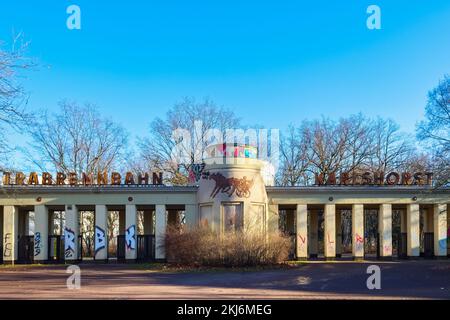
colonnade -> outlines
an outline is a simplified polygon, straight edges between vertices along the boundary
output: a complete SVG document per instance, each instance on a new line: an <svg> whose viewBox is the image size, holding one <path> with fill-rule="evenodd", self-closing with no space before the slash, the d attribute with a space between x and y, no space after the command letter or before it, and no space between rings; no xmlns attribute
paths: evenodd
<svg viewBox="0 0 450 320"><path fill-rule="evenodd" d="M3 246L2 253L4 263L12 263L18 261L19 255L19 236L30 236L29 230L24 230L29 224L23 220L27 217L23 213L23 208L19 206L3 205L0 225L1 237ZM80 233L80 212L87 206L74 204L68 204L61 208L65 213L65 222L63 231L64 255L63 260L69 263L79 260L81 247L78 240ZM26 210L34 211L33 258L34 262L43 263L49 260L49 249L50 221L49 216L53 206L41 205L35 205ZM119 230L125 237L125 260L134 262L137 258L137 216L139 207L144 207L144 217L148 216L149 211L148 206L141 206L133 204L126 204L119 206L124 209L119 211ZM94 250L94 261L108 261L108 218L109 206L98 204L89 206L95 213ZM167 216L171 206L163 204L157 204L151 206L155 213L155 260L165 260L164 239L168 220ZM191 204L183 205L187 225L193 225L197 218L197 206ZM151 233L153 220L144 218L144 234Z"/></svg>
<svg viewBox="0 0 450 320"><path fill-rule="evenodd" d="M295 212L296 216L295 232L296 238L296 259L305 259L316 257L318 252L318 214L306 204L297 204ZM433 204L426 207L430 213L423 222L423 229L434 234L433 244L435 257L447 257L448 208L446 204ZM341 242L336 240L340 238L340 222L341 216L337 212L335 204L323 204L324 226L324 258L331 260L341 255ZM420 203L404 204L405 208L402 220L402 232L407 233L407 257L420 257ZM392 204L378 204L379 257L389 259L393 256ZM352 226L352 256L358 260L364 258L364 208L364 204L351 204ZM308 211L310 217L308 222Z"/></svg>

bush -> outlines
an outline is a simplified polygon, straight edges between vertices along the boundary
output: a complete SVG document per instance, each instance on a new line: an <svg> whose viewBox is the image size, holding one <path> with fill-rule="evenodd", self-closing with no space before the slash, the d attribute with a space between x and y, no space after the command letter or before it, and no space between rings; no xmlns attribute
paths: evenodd
<svg viewBox="0 0 450 320"><path fill-rule="evenodd" d="M289 238L277 233L271 233L267 235L259 233L246 231L238 232L229 232L222 235L217 234L206 227L200 227L190 230L180 230L176 228L171 228L166 232L165 241L165 249L168 262L170 262L186 265L224 267L245 267L263 265L272 265L280 263L287 260L291 244Z"/></svg>

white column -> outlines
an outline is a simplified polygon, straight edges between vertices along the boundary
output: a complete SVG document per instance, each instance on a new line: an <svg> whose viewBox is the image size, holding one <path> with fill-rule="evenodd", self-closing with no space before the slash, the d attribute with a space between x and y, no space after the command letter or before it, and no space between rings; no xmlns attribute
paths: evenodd
<svg viewBox="0 0 450 320"><path fill-rule="evenodd" d="M297 204L296 217L296 253L297 259L308 259L308 238L307 215L307 205L303 204Z"/></svg>
<svg viewBox="0 0 450 320"><path fill-rule="evenodd" d="M335 217L335 204L326 204L324 212L324 223L325 227L324 238L324 250L326 259L334 259L336 254L336 233L335 226L336 228Z"/></svg>
<svg viewBox="0 0 450 320"><path fill-rule="evenodd" d="M95 260L107 260L108 256L107 251L107 207L104 205L95 205L95 239L94 243L95 255Z"/></svg>
<svg viewBox="0 0 450 320"><path fill-rule="evenodd" d="M156 215L156 220L155 224L156 228L155 233L156 233L155 238L156 245L155 254L155 259L160 260L165 259L165 242L166 224L167 224L166 217L166 209L165 205L156 205L156 212L155 217Z"/></svg>
<svg viewBox="0 0 450 320"><path fill-rule="evenodd" d="M379 208L378 218L379 222L379 234L380 240L379 242L380 248L379 247L380 257L392 257L392 208L391 204L381 204Z"/></svg>
<svg viewBox="0 0 450 320"><path fill-rule="evenodd" d="M279 216L279 208L277 204L269 204L268 206L267 225L267 229L268 233L277 232L279 231L278 226L279 220L278 222Z"/></svg>
<svg viewBox="0 0 450 320"><path fill-rule="evenodd" d="M65 219L66 219L64 231L64 245L65 261L73 261L78 260L79 250L83 249L78 247L79 244L78 239L80 231L79 230L79 214L78 209L76 205L65 205Z"/></svg>
<svg viewBox="0 0 450 320"><path fill-rule="evenodd" d="M186 226L190 229L195 228L198 224L198 207L195 203L194 205L185 205L185 218Z"/></svg>
<svg viewBox="0 0 450 320"><path fill-rule="evenodd" d="M337 257L341 257L342 255L342 214L341 210L338 210L337 214L336 212L336 255Z"/></svg>
<svg viewBox="0 0 450 320"><path fill-rule="evenodd" d="M407 252L408 256L413 257L418 257L420 254L420 217L419 204L408 204L407 207L407 237Z"/></svg>
<svg viewBox="0 0 450 320"><path fill-rule="evenodd" d="M309 245L309 253L310 257L317 257L318 253L318 212L315 210L310 210L310 227L308 231L309 235L308 243Z"/></svg>
<svg viewBox="0 0 450 320"><path fill-rule="evenodd" d="M136 205L126 205L125 214L125 223L126 227L125 234L125 245L126 249L125 256L127 260L133 260L137 259L137 227L136 229L137 221L137 212Z"/></svg>
<svg viewBox="0 0 450 320"><path fill-rule="evenodd" d="M19 211L16 206L4 206L3 209L4 220L3 227L3 261L7 263L11 263L15 262L18 258L18 229Z"/></svg>
<svg viewBox="0 0 450 320"><path fill-rule="evenodd" d="M34 247L34 260L37 262L43 262L48 260L48 238L49 232L48 234L49 217L48 210L47 206L43 205L38 205L34 207L35 219Z"/></svg>
<svg viewBox="0 0 450 320"><path fill-rule="evenodd" d="M447 256L447 204L435 204L433 208L434 209L433 216L434 238L434 254L438 257Z"/></svg>
<svg viewBox="0 0 450 320"><path fill-rule="evenodd" d="M354 204L352 207L352 254L355 259L364 259L364 208L362 204Z"/></svg>

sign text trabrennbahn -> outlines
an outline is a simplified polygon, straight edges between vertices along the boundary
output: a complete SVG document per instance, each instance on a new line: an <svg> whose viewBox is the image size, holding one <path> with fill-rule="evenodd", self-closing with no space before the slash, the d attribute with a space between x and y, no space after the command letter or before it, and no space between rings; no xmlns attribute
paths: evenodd
<svg viewBox="0 0 450 320"><path fill-rule="evenodd" d="M77 173L71 172L67 174L61 172L57 172L55 178L48 172L43 172L40 180L37 172L32 172L27 176L22 172L17 172L13 174L10 172L4 172L2 181L4 185L73 185L71 186L82 185L86 186L91 185L142 185L146 185L150 184L155 185L163 185L163 177L162 172L151 172L151 182L150 179L150 174L146 172L135 175L131 172L126 172L124 179L119 172L112 172L110 176L106 171L99 173L95 177L93 173L82 173L80 178Z"/></svg>

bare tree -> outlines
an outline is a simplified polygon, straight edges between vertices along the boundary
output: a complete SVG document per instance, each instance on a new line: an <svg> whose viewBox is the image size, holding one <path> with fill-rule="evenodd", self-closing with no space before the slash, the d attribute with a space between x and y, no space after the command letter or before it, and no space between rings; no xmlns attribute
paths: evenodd
<svg viewBox="0 0 450 320"><path fill-rule="evenodd" d="M277 184L285 186L294 186L304 184L308 184L310 176L307 171L309 164L310 164L307 152L307 146L304 142L301 129L296 128L292 125L290 125L285 135L281 135L280 152L280 167L277 173Z"/></svg>
<svg viewBox="0 0 450 320"><path fill-rule="evenodd" d="M378 118L374 124L373 133L374 155L371 159L371 168L376 171L383 172L387 172L391 170L395 170L403 166L415 149L412 143L413 139L405 134L399 131L399 125L390 119L386 120L387 119Z"/></svg>
<svg viewBox="0 0 450 320"><path fill-rule="evenodd" d="M347 156L344 157L343 169L350 172L357 170L359 171L367 169L368 164L374 153L374 146L372 142L372 139L374 131L374 127L372 121L361 114L353 115L348 118L341 119L341 126L347 133L346 149Z"/></svg>
<svg viewBox="0 0 450 320"><path fill-rule="evenodd" d="M450 182L450 76L446 75L434 89L429 92L428 97L428 101L425 110L426 119L420 122L417 128L417 135L419 139L425 143L425 145L433 150L433 158L434 168L437 174L436 176L438 185L448 185Z"/></svg>
<svg viewBox="0 0 450 320"><path fill-rule="evenodd" d="M344 172L350 173L354 179L367 170L387 172L391 170L414 168L425 168L427 164L427 158L425 154L420 157L410 137L400 132L397 124L391 120L380 119L372 120L360 114L334 121L324 118L320 120L306 121L298 128L290 127L281 142L281 165L277 177L277 182L282 185L310 184L316 174L322 178L324 182L337 176Z"/></svg>
<svg viewBox="0 0 450 320"><path fill-rule="evenodd" d="M167 173L165 182L175 184L186 184L189 170L194 163L201 161L205 155L205 148L211 141L207 135L208 129L217 129L224 133L226 129L236 128L240 122L233 112L228 109L216 105L213 101L206 99L201 102L197 102L192 98L185 98L181 102L177 104L167 112L165 119L157 118L150 123L150 137L141 139L139 143L141 153L138 159L133 160L134 167L147 170L159 170ZM173 135L180 129L188 132L190 141L184 141L180 138ZM175 156L173 151L177 148L182 149L183 153L188 156L182 159Z"/></svg>
<svg viewBox="0 0 450 320"><path fill-rule="evenodd" d="M5 44L0 40L0 157L4 158L15 148L11 147L4 133L7 129L20 129L28 118L25 108L27 100L27 96L24 89L18 80L23 70L29 69L36 65L32 59L26 57L25 53L28 47L29 43L24 41L22 34L20 33L13 37L12 47L5 50ZM6 163L0 164L0 169L2 169Z"/></svg>
<svg viewBox="0 0 450 320"><path fill-rule="evenodd" d="M29 123L27 129L32 139L32 148L33 152L29 152L30 160L44 170L50 168L65 173L74 172L80 175L83 172L96 174L119 166L125 155L128 137L126 131L119 125L107 118L101 117L95 106L88 104L81 106L74 102L63 101L59 104L60 108L58 113L51 114L47 111L43 111L38 119Z"/></svg>
<svg viewBox="0 0 450 320"><path fill-rule="evenodd" d="M341 168L347 156L347 143L349 135L347 124L341 121L337 123L329 119L324 118L321 120L315 120L304 126L303 131L303 136L307 144L310 167L309 171L313 174L322 175L324 180L327 180Z"/></svg>

